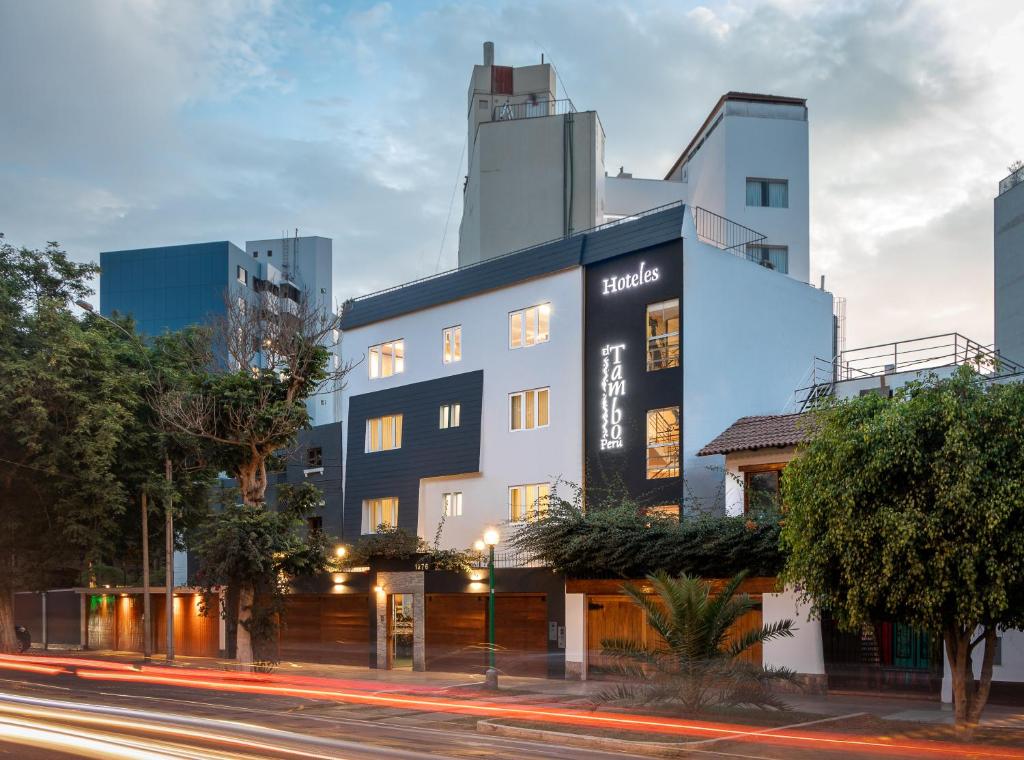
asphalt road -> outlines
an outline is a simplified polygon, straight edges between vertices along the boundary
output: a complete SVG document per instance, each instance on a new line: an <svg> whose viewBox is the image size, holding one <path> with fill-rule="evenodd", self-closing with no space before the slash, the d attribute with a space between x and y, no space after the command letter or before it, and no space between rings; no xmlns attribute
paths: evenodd
<svg viewBox="0 0 1024 760"><path fill-rule="evenodd" d="M480 716L263 694L250 694L177 685L102 680L88 681L71 674L17 673L0 669L0 758L122 757L142 760L162 758L313 758L418 760L422 758L617 758L650 757L479 734L474 728ZM727 739L689 748L679 757L816 760L857 757L890 758L910 755L854 746L785 746L764 738ZM936 757L983 757L987 755L954 752L919 756Z"/></svg>

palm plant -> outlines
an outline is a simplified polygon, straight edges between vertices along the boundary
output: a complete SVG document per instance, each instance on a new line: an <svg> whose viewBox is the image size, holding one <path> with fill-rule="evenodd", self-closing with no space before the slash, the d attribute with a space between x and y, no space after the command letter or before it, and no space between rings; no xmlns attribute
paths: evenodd
<svg viewBox="0 0 1024 760"><path fill-rule="evenodd" d="M663 571L647 577L655 592L653 599L634 586L624 585L623 590L643 612L648 623L662 639L655 647L631 640L609 639L602 641L602 653L614 661L613 671L627 680L601 695L603 701L648 704L656 702L678 704L688 711L698 712L713 706L734 706L745 705L783 709L788 706L769 689L774 682L798 683L794 672L786 668L753 664L741 656L756 645L775 639L793 636L794 621L786 619L732 636L731 629L755 604L749 595L736 593L747 573L738 573L716 594L712 594L710 584L698 578L682 575L675 579Z"/></svg>

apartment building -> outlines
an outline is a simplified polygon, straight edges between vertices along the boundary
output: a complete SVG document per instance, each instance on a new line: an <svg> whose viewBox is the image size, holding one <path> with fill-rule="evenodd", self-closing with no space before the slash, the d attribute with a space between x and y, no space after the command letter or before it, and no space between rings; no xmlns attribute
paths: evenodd
<svg viewBox="0 0 1024 760"><path fill-rule="evenodd" d="M1017 164L1009 175L1000 181L997 196L994 201L994 271L995 345L1000 354L1013 361L1024 362L1024 168Z"/></svg>

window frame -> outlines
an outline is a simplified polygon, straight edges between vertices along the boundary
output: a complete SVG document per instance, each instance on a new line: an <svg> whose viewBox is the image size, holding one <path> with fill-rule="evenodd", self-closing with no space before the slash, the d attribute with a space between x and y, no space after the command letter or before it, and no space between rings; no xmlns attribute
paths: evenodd
<svg viewBox="0 0 1024 760"><path fill-rule="evenodd" d="M549 428L551 420L551 390L549 385L544 387L532 388L514 392L508 393L508 432L516 433L539 429ZM547 407L545 416L546 420L543 425L538 424L540 417L540 408L539 399L542 391L546 393ZM513 427L513 401L516 397L520 398L520 427ZM526 398L528 393L533 393L533 406L532 413L533 425L527 427L527 409Z"/></svg>
<svg viewBox="0 0 1024 760"><path fill-rule="evenodd" d="M442 333L442 363L446 365L462 362L462 344L461 323L443 328ZM452 348L450 352L448 346L450 337L451 339Z"/></svg>
<svg viewBox="0 0 1024 760"><path fill-rule="evenodd" d="M674 368L681 366L681 324L680 299L676 297L648 304L645 313L646 355L646 370L650 372ZM675 303L677 328L674 332L667 332L655 335L650 335L651 323L650 315L653 307L661 307L662 313L666 305ZM675 339L674 363L665 363L660 366L652 366L652 344L659 340L666 340L670 341L660 350L670 353L671 347L671 338ZM667 362L673 362L672 358L668 358Z"/></svg>
<svg viewBox="0 0 1024 760"><path fill-rule="evenodd" d="M789 245L757 243L748 245L745 250L747 260L766 268L784 274L789 274ZM784 254L785 268L776 267L771 260L771 252L781 252ZM759 257L755 258L751 255L753 250L758 251Z"/></svg>
<svg viewBox="0 0 1024 760"><path fill-rule="evenodd" d="M537 483L522 483L508 486L507 497L509 522L515 524L533 521L543 513L547 511L549 505L545 503L542 510L540 506L542 499L550 499L553 485L549 482L539 482ZM522 496L521 507L523 511L523 517L516 519L513 513L513 492L521 489ZM527 502L528 488L537 488L537 495L532 504L536 506L532 510ZM546 488L546 493L540 494L541 487Z"/></svg>
<svg viewBox="0 0 1024 760"><path fill-rule="evenodd" d="M443 430L461 427L461 402L450 402L439 405L439 429Z"/></svg>
<svg viewBox="0 0 1024 760"><path fill-rule="evenodd" d="M517 350L536 346L550 341L551 329L551 301L545 301L533 305L514 310L508 312L508 350ZM532 343L527 341L528 315L533 310L537 311L533 326L534 330ZM513 345L513 319L519 317L519 345ZM547 329L543 334L544 338L540 340L541 330L540 332L542 309L546 322Z"/></svg>
<svg viewBox="0 0 1024 760"><path fill-rule="evenodd" d="M360 535L370 535L376 533L377 527L382 524L392 528L397 525L399 513L399 497L395 496L383 496L364 499L362 501L362 518L366 523L366 530ZM387 507L393 510L393 521L389 522L382 519L378 522L371 519L372 512L375 504L381 508L381 517L384 518L384 508Z"/></svg>
<svg viewBox="0 0 1024 760"><path fill-rule="evenodd" d="M368 379L373 380L385 379L405 372L405 355L404 338L397 338L369 346L367 352ZM383 366L383 349L386 345L391 347L391 372L387 374L382 374ZM397 362L395 352L395 346L401 343L401 369L396 369ZM376 354L376 361L373 359Z"/></svg>
<svg viewBox="0 0 1024 760"><path fill-rule="evenodd" d="M789 462L771 462L758 464L742 465L738 468L742 475L743 487L743 502L744 516L750 513L750 476L772 472L777 473L776 480L776 492L777 506L781 507L783 472Z"/></svg>
<svg viewBox="0 0 1024 760"><path fill-rule="evenodd" d="M463 491L442 492L442 512L445 517L461 517L463 514Z"/></svg>
<svg viewBox="0 0 1024 760"><path fill-rule="evenodd" d="M681 459L682 420L679 406L671 406L646 410L645 419L645 468L646 480L660 480L676 478L680 477L682 472ZM677 425L677 436L675 441L651 443L650 425L652 414L675 410ZM675 447L675 474L659 474L651 475L651 452L671 451ZM665 471L664 466L658 471Z"/></svg>
<svg viewBox="0 0 1024 760"><path fill-rule="evenodd" d="M745 206L749 208L789 208L789 180L780 178L752 177L747 177L745 183ZM771 193L770 186L774 184L784 186L785 190L785 205L770 205L770 195ZM758 183L760 187L761 202L757 205L751 205L747 203L749 186L752 183Z"/></svg>
<svg viewBox="0 0 1024 760"><path fill-rule="evenodd" d="M375 417L366 417L365 424L364 454L372 454L402 449L404 415L400 411ZM384 420L391 419L391 437L393 445L389 447L384 446L385 439ZM380 448L371 448L371 427L374 423L378 423L377 438Z"/></svg>
<svg viewBox="0 0 1024 760"><path fill-rule="evenodd" d="M323 468L323 451L321 446L312 446L306 448L306 468Z"/></svg>
<svg viewBox="0 0 1024 760"><path fill-rule="evenodd" d="M240 265L236 265L236 281L244 286L248 286L249 274L248 270L244 267Z"/></svg>

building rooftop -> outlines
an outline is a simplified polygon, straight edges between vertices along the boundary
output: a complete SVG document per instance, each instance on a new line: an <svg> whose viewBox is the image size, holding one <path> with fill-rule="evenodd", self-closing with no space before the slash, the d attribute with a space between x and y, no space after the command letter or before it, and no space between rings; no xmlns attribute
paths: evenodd
<svg viewBox="0 0 1024 760"><path fill-rule="evenodd" d="M793 446L807 439L810 417L806 412L781 415L751 416L740 418L697 453L702 456Z"/></svg>

